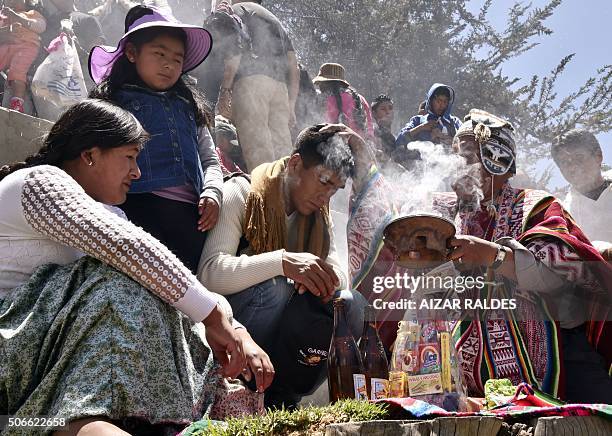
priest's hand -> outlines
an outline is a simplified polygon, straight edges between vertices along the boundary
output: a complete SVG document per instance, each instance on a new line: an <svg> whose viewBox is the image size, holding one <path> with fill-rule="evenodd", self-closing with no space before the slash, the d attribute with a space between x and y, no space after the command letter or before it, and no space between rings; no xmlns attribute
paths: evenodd
<svg viewBox="0 0 612 436"><path fill-rule="evenodd" d="M478 267L482 266L487 267L491 265L495 259L499 244L482 239L474 236L464 235L460 235L450 240L450 245L453 249L448 256L448 260L452 260L468 268L473 267Z"/></svg>

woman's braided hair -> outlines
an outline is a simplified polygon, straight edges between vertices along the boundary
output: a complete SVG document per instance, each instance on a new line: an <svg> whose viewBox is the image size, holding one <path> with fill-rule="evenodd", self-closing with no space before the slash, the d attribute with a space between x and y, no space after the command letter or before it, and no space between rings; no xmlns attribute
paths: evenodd
<svg viewBox="0 0 612 436"><path fill-rule="evenodd" d="M114 148L129 144L144 144L148 139L148 135L134 116L129 112L111 103L94 99L86 99L69 108L52 127L46 136L40 149L34 154L26 157L24 161L17 162L0 167L0 180L19 169L42 165L51 165L60 167L64 162L77 158L82 152L97 146L102 149Z"/></svg>
<svg viewBox="0 0 612 436"><path fill-rule="evenodd" d="M338 83L333 83L332 88L332 95L334 96L339 113L337 122L339 122L348 125L347 115L344 112L341 94L344 91L350 94L354 102L354 108L352 116L354 122L363 133L367 132L367 120L363 105L360 96L354 88L345 86Z"/></svg>

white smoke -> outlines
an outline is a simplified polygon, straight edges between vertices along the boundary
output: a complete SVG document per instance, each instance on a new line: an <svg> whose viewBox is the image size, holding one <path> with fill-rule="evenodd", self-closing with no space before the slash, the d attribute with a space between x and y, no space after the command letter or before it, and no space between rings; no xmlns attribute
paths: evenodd
<svg viewBox="0 0 612 436"><path fill-rule="evenodd" d="M332 136L326 141L319 144L317 150L324 158L324 166L335 171L343 170L343 166L352 159L352 152L346 141L336 134ZM348 174L342 174L342 176L348 176Z"/></svg>
<svg viewBox="0 0 612 436"><path fill-rule="evenodd" d="M409 143L410 148L419 151L422 159L413 161L413 166L408 170L399 165L389 164L382 168L382 172L390 188L390 194L393 202L398 208L401 215L405 215L421 213L439 213L432 208L433 197L437 193L458 190L469 194L470 206L475 209L479 208L483 195L480 184L479 165L468 165L463 157L448 150L445 146L425 141L418 141Z"/></svg>

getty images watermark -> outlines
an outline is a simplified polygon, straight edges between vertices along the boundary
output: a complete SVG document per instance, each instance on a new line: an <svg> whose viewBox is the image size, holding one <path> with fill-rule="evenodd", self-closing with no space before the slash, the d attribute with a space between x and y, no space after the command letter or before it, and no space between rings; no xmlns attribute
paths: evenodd
<svg viewBox="0 0 612 436"><path fill-rule="evenodd" d="M517 306L516 298L500 296L484 295L488 289L496 289L501 283L489 281L482 275L460 275L451 262L438 267L427 273L414 274L396 272L395 275L375 276L372 283L372 292L381 296L372 300L372 304L375 309L392 313L391 318L402 319L405 311L427 311L431 314L434 310L441 312L432 314L435 318L453 318L459 313L477 310L515 310Z"/></svg>

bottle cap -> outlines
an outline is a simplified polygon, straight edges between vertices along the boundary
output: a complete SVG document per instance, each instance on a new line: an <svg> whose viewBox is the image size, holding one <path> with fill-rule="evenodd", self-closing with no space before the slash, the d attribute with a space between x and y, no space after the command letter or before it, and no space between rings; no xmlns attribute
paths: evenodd
<svg viewBox="0 0 612 436"><path fill-rule="evenodd" d="M333 299L333 305L334 307L339 306L344 306L344 300L340 297L338 297Z"/></svg>

